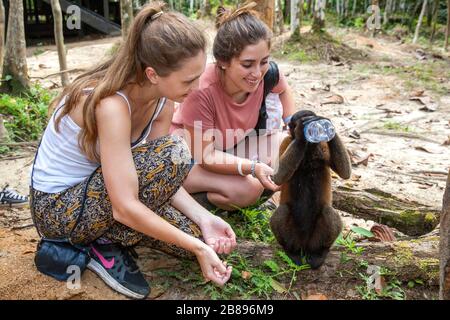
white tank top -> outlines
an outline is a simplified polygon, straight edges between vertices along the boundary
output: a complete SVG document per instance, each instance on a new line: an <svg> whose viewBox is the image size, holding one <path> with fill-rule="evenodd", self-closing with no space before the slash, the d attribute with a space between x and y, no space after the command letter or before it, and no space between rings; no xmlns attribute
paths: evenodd
<svg viewBox="0 0 450 320"><path fill-rule="evenodd" d="M79 183L90 176L101 164L91 161L83 154L78 145L78 135L81 129L71 118L68 114L62 117L59 126L59 132L56 132L55 123L55 118L65 105L66 97L63 97L54 112L43 134L40 145L38 149L34 165L34 172L32 167L30 183L34 189L48 193L54 193L62 191ZM131 149L146 141L151 129L152 123L159 115L165 104L166 97L159 100L153 115L142 134L136 141L131 144ZM131 107L126 95L121 92L116 92L126 101L131 115Z"/></svg>

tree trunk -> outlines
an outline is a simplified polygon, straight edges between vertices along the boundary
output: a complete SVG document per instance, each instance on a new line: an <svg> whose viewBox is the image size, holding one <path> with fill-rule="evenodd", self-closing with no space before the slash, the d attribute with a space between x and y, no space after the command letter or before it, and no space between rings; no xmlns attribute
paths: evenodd
<svg viewBox="0 0 450 320"><path fill-rule="evenodd" d="M440 222L440 242L439 246L440 258L440 299L446 300L450 300L450 169L449 172L445 192L443 197L443 201L442 212Z"/></svg>
<svg viewBox="0 0 450 320"><path fill-rule="evenodd" d="M336 11L339 18L341 16L341 12L340 3L341 0L336 0Z"/></svg>
<svg viewBox="0 0 450 320"><path fill-rule="evenodd" d="M58 0L52 0L51 3L53 15L54 23L54 27L55 41L57 46L59 62L60 67L60 71L67 70L66 52L64 43L63 28L63 22L61 9L60 4ZM62 72L61 75L62 86L66 87L69 83L68 72Z"/></svg>
<svg viewBox="0 0 450 320"><path fill-rule="evenodd" d="M292 18L291 17L291 0L285 0L284 14L284 18L286 22L287 21L291 22Z"/></svg>
<svg viewBox="0 0 450 320"><path fill-rule="evenodd" d="M439 7L439 0L434 0L433 4L432 15L432 29L430 37L430 44L432 44L433 43L436 30Z"/></svg>
<svg viewBox="0 0 450 320"><path fill-rule="evenodd" d="M4 53L5 45L4 41L5 33L5 11L4 7L3 2L4 1L0 0L0 78L3 74L3 67Z"/></svg>
<svg viewBox="0 0 450 320"><path fill-rule="evenodd" d="M272 31L274 30L275 5L275 0L256 0L257 5L254 9L259 12L261 18Z"/></svg>
<svg viewBox="0 0 450 320"><path fill-rule="evenodd" d="M325 27L325 12L326 0L315 0L313 12L313 20L312 31L315 33L321 32Z"/></svg>
<svg viewBox="0 0 450 320"><path fill-rule="evenodd" d="M307 0L307 10L306 8L307 12L306 13L307 15L311 15L312 11L313 1L315 0Z"/></svg>
<svg viewBox="0 0 450 320"><path fill-rule="evenodd" d="M291 0L291 29L295 35L300 36L300 30L302 25L303 9L304 0Z"/></svg>
<svg viewBox="0 0 450 320"><path fill-rule="evenodd" d="M440 210L417 203L400 199L392 195L377 189L368 189L362 190L340 187L333 192L333 207L359 217L381 223L397 229L401 232L408 235L413 236L423 235L430 232L435 229L439 222Z"/></svg>
<svg viewBox="0 0 450 320"><path fill-rule="evenodd" d="M352 11L352 16L354 17L356 13L357 5L357 1L355 0L353 0Z"/></svg>
<svg viewBox="0 0 450 320"><path fill-rule="evenodd" d="M388 23L389 19L389 17L391 13L392 0L386 0L385 10L384 11L384 15L383 24L386 25Z"/></svg>
<svg viewBox="0 0 450 320"><path fill-rule="evenodd" d="M129 29L133 20L133 11L132 0L120 0L121 21L122 37L125 39L127 37Z"/></svg>
<svg viewBox="0 0 450 320"><path fill-rule="evenodd" d="M4 115L0 114L0 143L3 143L8 142L9 138L8 135L8 131L6 129L4 125L4 121L3 116Z"/></svg>
<svg viewBox="0 0 450 320"><path fill-rule="evenodd" d="M9 1L9 9L8 26L6 40L6 50L4 59L3 78L7 75L11 75L12 79L8 81L6 90L11 91L22 91L28 89L30 85L27 66L26 55L26 46L24 26L24 17L23 2L20 0Z"/></svg>
<svg viewBox="0 0 450 320"><path fill-rule="evenodd" d="M201 6L201 16L204 17L210 17L211 15L211 9L212 11L211 5L209 0L200 0L202 1Z"/></svg>
<svg viewBox="0 0 450 320"><path fill-rule="evenodd" d="M284 31L284 22L282 6L282 0L275 0L275 25L274 23L275 29L275 34L282 34Z"/></svg>
<svg viewBox="0 0 450 320"><path fill-rule="evenodd" d="M448 50L448 46L450 35L450 0L447 0L447 25L445 39L444 50L446 51Z"/></svg>
<svg viewBox="0 0 450 320"><path fill-rule="evenodd" d="M190 3L189 8L189 14L192 14L194 11L194 0L189 0L189 5Z"/></svg>
<svg viewBox="0 0 450 320"><path fill-rule="evenodd" d="M419 34L420 29L423 19L426 9L427 5L427 0L423 0L422 10L421 11L418 22L417 23L415 32L413 41L414 45L417 41L419 36Z"/></svg>

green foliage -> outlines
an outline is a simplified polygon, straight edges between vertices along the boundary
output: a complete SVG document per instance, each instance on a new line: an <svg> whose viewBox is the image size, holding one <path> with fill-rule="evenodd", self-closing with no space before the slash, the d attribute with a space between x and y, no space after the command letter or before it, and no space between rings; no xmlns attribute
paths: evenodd
<svg viewBox="0 0 450 320"><path fill-rule="evenodd" d="M269 243L273 243L275 239L273 234L271 231L269 223L272 212L261 204L262 200L256 204L245 208L237 208L237 211L231 214L231 216L225 218L233 227L237 237L250 240Z"/></svg>
<svg viewBox="0 0 450 320"><path fill-rule="evenodd" d="M386 121L383 125L384 128L389 130L398 131L410 132L411 130L411 128L410 127L406 125L401 125L403 124L393 121Z"/></svg>
<svg viewBox="0 0 450 320"><path fill-rule="evenodd" d="M351 253L359 255L364 251L364 248L356 246L356 242L354 238L354 236L355 232L353 230L349 230L345 236L341 233L335 241L334 245L344 247L348 253ZM366 234L370 233L370 231L366 230ZM356 230L361 231L359 229L363 229L364 228L360 228ZM343 260L342 254L341 256L341 260ZM342 253L345 254L345 252Z"/></svg>
<svg viewBox="0 0 450 320"><path fill-rule="evenodd" d="M360 227L351 227L351 231L357 234L370 238L374 237L374 234L368 230L364 228Z"/></svg>
<svg viewBox="0 0 450 320"><path fill-rule="evenodd" d="M358 292L364 300L378 300L382 299L403 300L405 299L405 292L401 287L402 283L394 277L392 277L390 272L385 268L380 268L380 276L387 278L391 275L390 279L385 281L387 281L385 286L377 291L376 289L371 286L373 280L370 276L360 273L359 274L360 278L364 281L364 285L356 286Z"/></svg>
<svg viewBox="0 0 450 320"><path fill-rule="evenodd" d="M8 131L8 135L12 141L31 141L38 140L47 123L47 111L50 103L54 96L54 94L44 89L37 84L29 89L29 91L24 93L19 96L14 96L6 94L0 94L0 114L4 114L5 126Z"/></svg>
<svg viewBox="0 0 450 320"><path fill-rule="evenodd" d="M221 288L211 283L206 283L204 291L211 299L228 299L239 298L248 299L254 297L269 299L273 293L284 294L290 294L292 285L297 279L296 273L303 270L309 269L310 265L305 265L297 266L283 251L278 251L274 258L264 261L262 265L254 266L240 254L236 252L230 254L227 258L227 264L233 266L233 270L231 278L227 284ZM285 278L289 275L290 283L289 289L282 284L283 277Z"/></svg>

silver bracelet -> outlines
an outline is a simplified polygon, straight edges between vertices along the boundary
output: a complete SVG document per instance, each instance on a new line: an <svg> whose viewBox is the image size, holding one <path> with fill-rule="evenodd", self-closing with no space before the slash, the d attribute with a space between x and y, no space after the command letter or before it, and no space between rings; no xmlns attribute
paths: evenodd
<svg viewBox="0 0 450 320"><path fill-rule="evenodd" d="M252 160L251 167L251 175L254 177L256 177L255 170L257 161L256 160Z"/></svg>

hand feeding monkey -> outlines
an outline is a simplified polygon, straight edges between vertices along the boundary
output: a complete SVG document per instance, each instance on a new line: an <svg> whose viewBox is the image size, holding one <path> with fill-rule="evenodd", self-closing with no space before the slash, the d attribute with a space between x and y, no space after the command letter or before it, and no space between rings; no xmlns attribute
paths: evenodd
<svg viewBox="0 0 450 320"><path fill-rule="evenodd" d="M351 163L345 148L337 134L330 142L311 143L306 140L304 134L304 122L319 119L312 111L304 110L294 114L289 124L289 136L284 139L280 147L280 159L278 168L273 178L274 183L282 186L281 191L280 205L271 217L270 226L277 240L289 256L296 263L301 265L302 255L314 270L324 263L329 250L341 231L342 223L338 214L332 207L331 175L330 168L342 178L347 180L351 175Z"/></svg>

